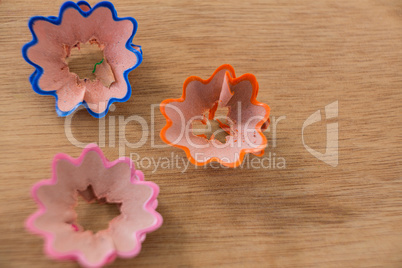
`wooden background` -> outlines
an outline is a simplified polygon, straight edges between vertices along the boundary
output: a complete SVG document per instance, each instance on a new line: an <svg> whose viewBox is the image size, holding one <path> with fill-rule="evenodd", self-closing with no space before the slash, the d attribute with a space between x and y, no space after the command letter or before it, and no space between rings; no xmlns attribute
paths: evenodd
<svg viewBox="0 0 402 268"><path fill-rule="evenodd" d="M134 43L143 46L144 60L140 67L128 75L134 92L128 102L116 104L116 110L106 116L106 156L113 160L119 156L119 116L139 115L151 123L151 105L168 98L181 96L183 81L192 74L207 79L220 64L231 63L239 75L249 72L256 76L260 86L258 100L269 104L274 117L287 116L277 124L276 143L274 148L272 128L266 132L270 144L265 157L270 153L285 159L287 168L253 168L233 169L189 167L183 174L181 168L159 169L153 173L153 167L141 167L147 179L160 185L159 211L164 218L163 227L148 235L139 257L128 260L116 260L111 267L402 267L402 4L401 0L283 1L141 1L115 0L114 4L120 16L134 16L140 25ZM21 57L21 46L32 39L26 23L30 17L36 15L57 15L62 1L38 0L1 0L0 5L0 151L1 178L0 185L0 268L79 267L73 262L60 263L47 259L42 252L43 239L25 232L23 221L37 208L29 195L30 187L39 180L50 177L50 163L55 153L63 152L78 158L81 150L70 142L65 132L65 118L56 117L54 98L35 94L27 78L35 70ZM339 102L339 118L322 121L306 128L306 144L319 151L325 151L326 123L339 122L339 165L332 167L317 159L304 148L301 137L302 124L312 113L335 101ZM151 138L160 146L159 132L166 122L156 108L154 120L155 133L144 133L148 141L140 148L125 148L125 154L138 153L142 159L176 155L181 159L186 155L178 148L152 148ZM99 142L99 121L82 109L73 117L72 134L82 143ZM87 226L102 228L117 211L98 205L86 206L79 204L80 216ZM134 144L144 134L141 125L133 121L126 125L126 139ZM115 138L109 143L110 116L116 116Z"/></svg>

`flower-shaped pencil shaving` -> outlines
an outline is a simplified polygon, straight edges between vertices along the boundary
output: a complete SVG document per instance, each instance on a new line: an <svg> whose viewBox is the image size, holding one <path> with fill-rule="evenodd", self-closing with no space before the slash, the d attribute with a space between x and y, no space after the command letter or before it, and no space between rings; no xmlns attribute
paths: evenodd
<svg viewBox="0 0 402 268"><path fill-rule="evenodd" d="M133 45L132 41L137 29L137 22L132 17L119 18L113 5L109 2L100 2L92 8L86 1L77 2L66 2L62 5L58 17L52 16L48 17L38 16L32 17L28 24L34 40L25 45L22 50L23 56L26 61L35 67L35 71L30 77L30 81L35 92L44 95L53 95L56 99L56 110L59 116L67 116L82 104L87 108L90 114L97 118L104 116L113 102L125 102L131 97L131 89L127 74L142 62L142 52L140 46ZM92 77L80 77L69 68L68 62L72 53L84 46L90 46L102 52L104 57L91 63L89 72L93 72Z"/></svg>
<svg viewBox="0 0 402 268"><path fill-rule="evenodd" d="M182 98L176 99L168 99L161 102L160 110L168 122L161 132L161 139L168 144L183 149L191 162L196 165L204 165L212 161L216 161L228 167L235 167L240 165L246 153L252 153L261 157L268 142L260 129L268 128L270 107L256 100L258 86L255 76L251 74L245 74L236 78L233 67L229 65L221 65L208 80L204 80L195 76L190 77L184 82ZM194 123L199 122L205 125L215 118L221 128L218 132L227 132L225 140L221 142L215 138L215 133L208 139L206 135L194 133ZM218 117L215 115L218 109L226 109L226 115Z"/></svg>
<svg viewBox="0 0 402 268"><path fill-rule="evenodd" d="M56 154L53 163L53 175L51 179L40 181L32 187L32 196L40 208L29 217L26 223L26 228L32 232L43 236L45 240L45 251L50 257L63 260L68 259L77 261L84 267L100 267L111 262L118 256L124 258L134 257L139 253L146 234L159 228L162 223L162 218L155 210L157 206L157 197L159 190L158 186L151 182L144 181L143 172L134 169L129 158L123 158L110 162L105 158L101 150L95 145L87 145L80 157L76 159L64 154ZM120 210L121 214L109 222L109 227L94 234L91 230L86 231L76 222L77 215L74 209L77 202L78 194L89 202L99 199L107 202L120 204Z"/></svg>

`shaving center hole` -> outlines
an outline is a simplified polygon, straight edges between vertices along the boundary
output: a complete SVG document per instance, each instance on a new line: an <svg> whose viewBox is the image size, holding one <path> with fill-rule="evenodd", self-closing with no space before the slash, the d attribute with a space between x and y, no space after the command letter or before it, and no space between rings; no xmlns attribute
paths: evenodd
<svg viewBox="0 0 402 268"><path fill-rule="evenodd" d="M192 123L192 131L194 135L203 137L209 140L216 140L222 143L222 144L226 143L226 137L231 135L229 120L230 121L228 117L229 109L228 107L224 107L216 108L214 107L207 112L204 116L205 119L204 122L200 120L194 120ZM214 119L207 119L212 117Z"/></svg>
<svg viewBox="0 0 402 268"><path fill-rule="evenodd" d="M75 210L78 216L77 219L77 223L85 230L89 230L95 233L101 230L107 229L111 220L120 215L120 203L107 203L105 199L97 199L93 193L91 185L85 192L85 196L90 196L94 198L89 202L79 193L77 203ZM73 224L73 228L77 228Z"/></svg>
<svg viewBox="0 0 402 268"><path fill-rule="evenodd" d="M115 80L113 72L105 57L100 45L97 42L93 41L89 43L78 43L71 48L65 46L67 56L65 60L68 66L70 72L77 74L79 78L85 81L87 80L94 81L99 80L104 86L109 87Z"/></svg>

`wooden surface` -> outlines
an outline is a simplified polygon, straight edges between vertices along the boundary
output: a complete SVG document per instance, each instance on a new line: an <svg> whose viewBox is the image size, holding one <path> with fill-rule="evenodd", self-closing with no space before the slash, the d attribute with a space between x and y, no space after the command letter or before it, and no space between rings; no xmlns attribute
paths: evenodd
<svg viewBox="0 0 402 268"><path fill-rule="evenodd" d="M135 259L115 261L110 267L402 267L402 108L402 2L398 0L312 1L127 1L113 1L120 16L134 16L140 24L134 43L143 46L144 60L140 67L128 75L134 92L128 102L116 104L116 110L106 117L106 144L104 151L110 160L119 157L119 116L138 115L151 122L151 104L159 104L163 99L181 96L183 81L192 74L207 79L220 64L231 63L239 75L249 72L256 76L260 86L258 100L269 104L274 117L287 116L277 124L275 149L272 128L266 134L270 142L265 157L271 152L285 159L287 168L255 168L231 169L190 167L183 174L180 168L160 169L153 173L151 168L142 168L147 179L160 185L159 208L165 222L160 229L148 235L140 255ZM0 112L1 119L0 160L1 173L0 190L0 267L12 268L31 267L78 267L74 262L60 263L45 258L42 250L43 239L25 232L23 221L37 208L28 193L35 182L50 176L50 163L55 153L62 152L78 157L82 150L70 143L65 132L65 118L56 117L53 97L41 96L33 92L28 78L34 69L22 59L20 48L32 38L26 25L29 17L36 15L57 15L61 1L21 1L1 0L0 5ZM301 136L302 124L312 113L335 101L339 104L339 118L321 121L305 129L305 143L316 150L325 151L326 123L339 122L339 162L337 167L329 166L309 153L303 145ZM143 158L169 157L173 154L184 160L184 153L176 148L152 148L151 137L161 146L159 132L166 120L155 109L155 132L148 135L146 143L140 148L125 148L125 154L137 153ZM82 109L73 117L72 132L77 140L86 143L99 141L99 122ZM115 211L94 205L86 208L80 205L80 217L94 228L106 226L106 221ZM126 139L133 143L139 140L143 132L141 125L133 121L126 125ZM115 144L109 142L109 116L116 116Z"/></svg>

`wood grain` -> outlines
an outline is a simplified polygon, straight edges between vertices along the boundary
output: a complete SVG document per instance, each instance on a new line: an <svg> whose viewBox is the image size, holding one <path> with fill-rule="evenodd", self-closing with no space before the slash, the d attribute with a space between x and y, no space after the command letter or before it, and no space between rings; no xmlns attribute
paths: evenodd
<svg viewBox="0 0 402 268"><path fill-rule="evenodd" d="M118 260L109 267L394 267L402 267L402 1L395 0L318 1L314 0L220 1L141 1L115 0L114 4L120 16L134 16L140 25L134 43L144 46L144 61L141 66L128 75L134 92L128 102L116 104L116 109L107 116L105 129L84 110L78 112L72 120L72 132L77 140L86 143L99 141L99 129L106 131L105 153L109 159L116 159L122 151L119 147L119 118L138 115L151 122L151 106L167 98L180 97L184 80L192 74L207 79L220 64L231 63L239 75L249 72L256 76L260 86L258 100L269 104L274 117L287 116L277 124L275 148L272 127L265 133L270 141L265 156L284 157L287 168L250 168L234 169L189 167L184 173L181 168L159 169L143 168L146 178L160 184L159 209L164 218L164 226L148 236L138 257L130 260ZM22 59L20 48L32 39L27 26L28 18L35 15L57 15L61 1L41 1L1 0L0 5L0 108L1 123L0 156L1 177L0 184L0 267L12 268L31 267L78 267L74 262L58 263L43 256L43 239L25 232L23 221L37 208L28 193L35 182L50 176L50 163L55 153L62 152L78 157L81 151L68 140L65 131L65 118L56 117L54 98L34 94L28 79L34 69ZM327 122L339 122L339 165L331 167L313 156L303 146L301 135L302 124L312 113L335 101L339 103L339 118L322 121L305 129L306 143L316 150L325 150ZM141 158L156 158L177 155L179 160L185 159L184 153L176 148L152 148L152 138L160 146L159 132L166 122L155 108L155 132L148 134L146 143L140 148L125 148L125 154L137 153ZM114 212L91 205L86 221L105 226L106 214ZM126 139L131 142L137 142L143 134L141 124L133 121L126 125ZM108 128L112 115L115 120L116 130Z"/></svg>

